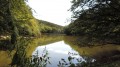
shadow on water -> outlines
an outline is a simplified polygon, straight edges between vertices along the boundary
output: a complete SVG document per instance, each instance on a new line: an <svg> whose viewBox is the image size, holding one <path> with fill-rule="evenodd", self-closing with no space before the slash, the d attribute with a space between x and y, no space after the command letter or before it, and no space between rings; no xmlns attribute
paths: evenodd
<svg viewBox="0 0 120 67"><path fill-rule="evenodd" d="M85 67L83 66L90 67L108 67L112 66L113 67L119 67L120 61L120 46L118 45L111 44L101 45L97 43L93 46L83 46L83 44L82 42L78 41L79 37L70 36L66 36L50 35L45 35L40 38L21 38L17 40L16 44L10 44L10 41L8 40L1 40L0 43L0 56L1 54L0 63L0 67L8 67L12 66L21 67L56 67L56 66L61 67ZM82 43L82 46L79 45L81 45Z"/></svg>
<svg viewBox="0 0 120 67"><path fill-rule="evenodd" d="M0 40L0 67L8 67L11 62L12 56L14 54L14 50L15 46L13 43L12 45L9 39L5 39L7 40Z"/></svg>
<svg viewBox="0 0 120 67"><path fill-rule="evenodd" d="M86 56L92 58L94 58L96 61L94 63L90 64L90 67L92 66L93 67L99 66L104 67L104 66L107 67L111 66L115 67L119 67L120 66L119 62L120 63L119 59L120 61L120 45L112 44L104 44L104 45L99 42L95 41L90 41L92 40L88 41L87 39L87 41L90 45L87 44L83 46L83 45L86 41L86 37L84 38L77 37L73 36L69 37L70 36L65 36L64 39L65 43L68 44L73 48L79 52L81 56L85 57ZM87 64L88 66L89 67L89 64ZM77 41L79 42L76 42Z"/></svg>
<svg viewBox="0 0 120 67"><path fill-rule="evenodd" d="M3 57L0 57L0 67L9 67L10 65L13 66L28 67L26 66L30 63L29 59L30 60L32 52L34 51L37 46L44 45L51 43L53 43L57 41L60 41L62 36L56 36L58 37L54 36L48 35L50 36L45 35L40 38L33 38L25 37L18 39L16 43L15 44L11 44L9 40L1 40L0 43L0 47L1 45L0 50L0 55ZM13 45L14 47L11 49L11 48Z"/></svg>

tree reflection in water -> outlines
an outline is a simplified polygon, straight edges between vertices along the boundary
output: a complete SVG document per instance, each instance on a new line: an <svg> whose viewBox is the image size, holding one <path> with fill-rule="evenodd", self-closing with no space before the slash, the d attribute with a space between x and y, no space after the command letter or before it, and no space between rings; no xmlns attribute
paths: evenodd
<svg viewBox="0 0 120 67"><path fill-rule="evenodd" d="M91 48L87 47L81 47L81 48L76 45L72 44L74 43L78 43L74 41L73 42L73 38L67 37L67 39L64 38L64 42L67 44L68 44L73 48L78 51L79 51L80 54L84 60L84 61L80 58L74 58L74 57L79 54L73 53L69 50L68 50L69 52L68 53L63 49L67 49L62 45L63 43L56 45L57 47L57 48L55 47L56 52L61 53L61 51L57 51L58 47L61 48L61 46L63 51L62 53L70 55L68 56L63 56L63 54L59 54L61 59L57 59L55 58L57 57L59 56L52 57L48 55L52 54L51 53L49 53L50 49L46 48L44 48L43 53L44 54L40 53L41 55L40 57L39 55L39 51L36 50L35 54L36 55L30 56L32 57L27 57L27 56L26 52L30 52L25 50L28 48L25 47L32 45L33 48L33 45L46 43L48 44L46 41L50 42L49 44L52 43L54 42L52 41L50 41L54 38L53 37L49 38L45 37L47 38L44 38L40 40L38 39L33 41L28 39L20 39L15 45L15 49L11 48L9 49L12 51L14 50L15 51L14 55L12 59L11 66L26 67L37 67L35 66L43 67L43 66L47 67L48 67L47 65L51 63L51 65L57 64L60 67L69 67L67 66L75 67L73 66L78 67L83 67L81 66L92 67L90 66L94 67L98 66L101 67L106 67L104 66L108 67L111 66L115 67L113 66L119 67L119 62L120 64L119 60L120 54L119 48L120 46L116 45L111 45L107 46L107 45L100 47L102 46L89 47ZM53 63L49 60L53 59L54 57L56 61L57 60L59 61ZM61 39L56 37L57 39L53 39L56 40L58 41L57 42ZM34 50L35 50L30 48L29 50L33 51ZM97 60L95 60L91 58L95 58ZM5 44L9 43L10 42L6 42ZM0 42L2 44L5 42ZM34 47L36 47L40 46L38 45L36 46ZM30 55L33 53L29 53ZM53 54L53 55L57 55L55 54ZM13 43L12 45L14 46ZM61 58L64 57L66 58ZM73 62L76 61L75 63ZM69 40L70 38L70 42ZM43 41L44 39L45 41ZM56 41L54 41L55 43ZM45 52L46 50L46 54ZM44 65L42 66L40 65Z"/></svg>
<svg viewBox="0 0 120 67"><path fill-rule="evenodd" d="M36 51L35 55L30 56L32 57L27 57L26 52L26 48L28 45L28 43L26 43L26 39L23 39L19 40L16 44L16 51L13 57L12 61L10 65L12 66L21 67L46 67L47 64L50 64L50 60L49 62L50 57L48 57L48 50L47 52L46 47L43 51L43 52L42 56L40 56L38 55L38 51Z"/></svg>
<svg viewBox="0 0 120 67"><path fill-rule="evenodd" d="M13 57L12 61L11 66L28 67L47 67L48 64L54 65L55 64L59 66L57 67L64 67L71 66L69 67L81 66L81 64L86 63L90 62L89 63L93 62L93 59L91 59L87 57L83 57L83 58L79 56L79 53L75 51L68 45L62 45L64 42L65 41L56 42L56 45L55 42L53 46L53 43L51 47L49 44L50 48L54 46L55 47L55 50L53 49L53 55L51 55L53 56L49 56L50 53L48 52L49 48L48 45L46 49L46 46L42 51L41 49L42 53L41 52L38 51L40 50L35 50L33 55L31 57L27 57L26 50L26 48L30 42L28 39L21 39L16 43L15 47L16 45L16 51ZM68 56L65 52L65 55L61 57L56 55L58 58L56 58L54 57L55 53L58 54L59 55L62 53L60 52L56 53L57 51L55 51L57 48L59 51L58 47L61 48L59 47L62 46L63 54L65 49L67 52L68 50ZM52 62L49 60L53 59L53 58L59 61L58 62L56 61ZM60 58L61 58L61 60L57 59ZM54 50L55 52L54 54ZM40 53L40 56L39 54Z"/></svg>

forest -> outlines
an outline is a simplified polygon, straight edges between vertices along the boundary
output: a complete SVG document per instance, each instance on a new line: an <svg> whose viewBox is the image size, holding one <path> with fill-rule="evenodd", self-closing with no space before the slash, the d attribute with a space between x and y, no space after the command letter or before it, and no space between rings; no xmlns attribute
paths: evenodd
<svg viewBox="0 0 120 67"><path fill-rule="evenodd" d="M0 62L0 67L119 67L120 65L120 13L120 1L118 0L72 0L71 3L72 4L70 9L68 10L73 13L72 14L70 24L66 26L62 26L45 20L35 18L33 15L32 8L27 4L28 0L0 0L0 57L1 55Z"/></svg>
<svg viewBox="0 0 120 67"><path fill-rule="evenodd" d="M101 39L108 42L109 43L113 43L120 44L120 15L119 17L120 13L119 11L120 5L119 0L91 0L93 1L87 0L73 0L72 2L73 4L71 8L71 11L74 13L72 23L70 24L66 27L65 28L65 33L68 35L83 35L93 37L100 39ZM87 6L88 8L89 9L85 9L85 7L83 6ZM79 8L84 8L81 10L77 8ZM112 42L109 42L110 41Z"/></svg>
<svg viewBox="0 0 120 67"><path fill-rule="evenodd" d="M39 24L40 29L39 27L41 33L57 33L55 34L59 33L57 34L63 34L64 33L63 29L64 27L50 22L42 20L38 20Z"/></svg>

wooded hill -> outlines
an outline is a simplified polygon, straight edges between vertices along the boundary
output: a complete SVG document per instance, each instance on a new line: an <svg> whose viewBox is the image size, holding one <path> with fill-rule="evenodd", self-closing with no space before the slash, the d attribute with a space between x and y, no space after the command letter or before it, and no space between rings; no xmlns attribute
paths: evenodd
<svg viewBox="0 0 120 67"><path fill-rule="evenodd" d="M28 1L24 0L0 0L0 33L1 35L5 34L8 35L8 34L10 35L14 33L16 35L20 34L18 35L32 36L38 36L42 33L40 32L45 33L62 33L63 31L63 27L59 25L48 22L47 21L39 20L33 17L31 9L26 3Z"/></svg>
<svg viewBox="0 0 120 67"><path fill-rule="evenodd" d="M39 20L37 19L39 23L39 26L41 33L63 33L63 26L58 25L47 21L41 20Z"/></svg>

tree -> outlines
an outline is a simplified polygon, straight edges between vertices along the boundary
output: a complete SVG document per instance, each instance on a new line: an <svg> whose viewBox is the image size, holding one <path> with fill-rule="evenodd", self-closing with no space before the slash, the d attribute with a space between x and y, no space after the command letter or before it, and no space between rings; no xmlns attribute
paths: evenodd
<svg viewBox="0 0 120 67"><path fill-rule="evenodd" d="M82 11L83 13L87 6L88 9L95 8L96 10L103 7L109 7L115 10L116 11L120 11L119 7L120 9L120 1L118 0L72 0L72 2L71 11L75 14L72 16L77 17L81 16L79 15L82 14Z"/></svg>
<svg viewBox="0 0 120 67"><path fill-rule="evenodd" d="M120 31L120 13L119 9L120 11L119 7L120 8L119 4L120 6L120 1L118 0L73 0L72 2L73 4L71 8L71 10L73 13L73 18L77 18L67 27L72 31L70 31L73 35L75 34L80 35L82 34L90 36L97 37L104 39L108 39L107 38L109 39L114 38L115 41L119 42L118 39L119 41L120 33L119 35ZM87 8L87 9L85 8L86 6Z"/></svg>
<svg viewBox="0 0 120 67"><path fill-rule="evenodd" d="M31 8L27 5L26 5L25 1L28 1L26 0L0 0L0 5L1 3L0 8L1 6L0 11L0 30L3 34L7 32L12 33L13 33L14 29L14 26L17 27L20 35L24 35L24 32L23 30L25 27L28 35L32 35L36 36L40 34L40 32L39 28L38 23L34 17L32 15Z"/></svg>

